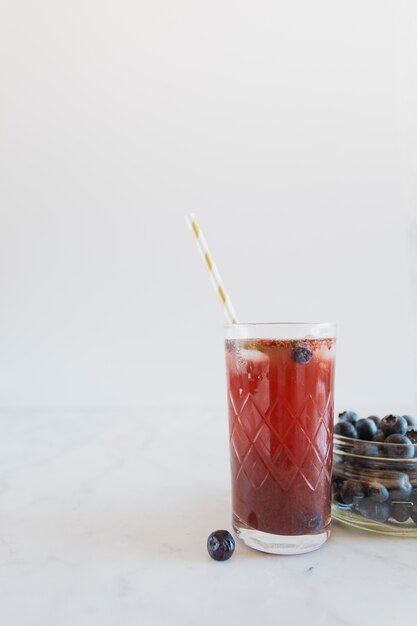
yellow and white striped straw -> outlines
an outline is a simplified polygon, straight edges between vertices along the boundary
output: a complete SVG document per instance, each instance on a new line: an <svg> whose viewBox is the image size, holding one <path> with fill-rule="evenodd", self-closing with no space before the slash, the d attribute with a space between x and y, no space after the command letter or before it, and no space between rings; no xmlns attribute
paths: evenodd
<svg viewBox="0 0 417 626"><path fill-rule="evenodd" d="M233 324L237 324L237 318L231 301L224 287L217 267L208 249L207 242L200 228L197 224L194 213L186 214L186 220L196 240L197 247L206 266L209 272L214 289L221 301L224 313L228 322Z"/></svg>

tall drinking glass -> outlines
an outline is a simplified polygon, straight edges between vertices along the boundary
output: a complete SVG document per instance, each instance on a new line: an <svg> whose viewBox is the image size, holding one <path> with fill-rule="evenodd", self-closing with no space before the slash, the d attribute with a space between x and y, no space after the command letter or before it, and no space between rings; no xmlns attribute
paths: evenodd
<svg viewBox="0 0 417 626"><path fill-rule="evenodd" d="M233 324L226 327L226 359L232 486L233 526L238 536L246 545L262 551L279 554L295 554L311 551L321 546L327 539L330 533L334 377L335 361L335 325L330 323L270 323L264 324Z"/></svg>

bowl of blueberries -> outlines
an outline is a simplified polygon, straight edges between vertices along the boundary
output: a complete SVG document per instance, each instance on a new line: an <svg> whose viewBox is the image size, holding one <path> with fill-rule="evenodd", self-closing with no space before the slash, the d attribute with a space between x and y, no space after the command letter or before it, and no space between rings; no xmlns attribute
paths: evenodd
<svg viewBox="0 0 417 626"><path fill-rule="evenodd" d="M375 416L360 419L357 413L350 411L340 413L334 428L334 448L332 485L333 493L332 516L336 520L361 529L385 534L401 536L417 536L417 419L407 415L388 415L382 418Z"/></svg>

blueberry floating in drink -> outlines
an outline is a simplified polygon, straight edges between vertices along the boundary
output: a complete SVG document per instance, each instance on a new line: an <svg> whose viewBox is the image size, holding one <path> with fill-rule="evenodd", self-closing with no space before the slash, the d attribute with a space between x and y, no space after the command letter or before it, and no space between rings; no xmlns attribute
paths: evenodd
<svg viewBox="0 0 417 626"><path fill-rule="evenodd" d="M301 364L306 364L312 359L313 353L312 349L305 343L302 342L295 346L292 351L292 358L296 363Z"/></svg>

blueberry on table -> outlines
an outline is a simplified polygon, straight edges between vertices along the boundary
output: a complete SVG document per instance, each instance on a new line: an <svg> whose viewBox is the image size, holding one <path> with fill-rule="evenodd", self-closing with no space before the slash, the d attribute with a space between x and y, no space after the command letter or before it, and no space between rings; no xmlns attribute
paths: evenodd
<svg viewBox="0 0 417 626"><path fill-rule="evenodd" d="M397 503L391 503L391 515L396 521L401 522L406 522L409 518L412 511L412 502L399 502Z"/></svg>
<svg viewBox="0 0 417 626"><path fill-rule="evenodd" d="M340 421L335 424L334 429L334 434L355 439L357 438L357 433L355 427L351 422L345 421Z"/></svg>
<svg viewBox="0 0 417 626"><path fill-rule="evenodd" d="M387 436L394 434L400 434L405 435L408 427L407 420L406 422L405 418L399 415L389 415L384 417L381 421L381 429L386 438Z"/></svg>
<svg viewBox="0 0 417 626"><path fill-rule="evenodd" d="M372 415L367 418L368 420L372 420L374 422L378 429L380 428L381 418L377 416Z"/></svg>
<svg viewBox="0 0 417 626"><path fill-rule="evenodd" d="M346 421L351 423L354 424L359 420L359 417L357 413L352 411L345 411L340 413L339 412L338 419L341 420Z"/></svg>
<svg viewBox="0 0 417 626"><path fill-rule="evenodd" d="M417 428L417 420L415 417L407 415L403 415L402 417L407 421L408 426L410 426L416 428Z"/></svg>
<svg viewBox="0 0 417 626"><path fill-rule="evenodd" d="M309 362L313 356L313 352L311 348L305 343L299 343L292 351L292 358L296 363L301 364L305 364Z"/></svg>
<svg viewBox="0 0 417 626"><path fill-rule="evenodd" d="M383 448L384 449L387 457L392 458L400 458L409 459L414 457L414 447L411 441L407 436L400 434L393 434L388 436L385 440L385 444L393 444Z"/></svg>
<svg viewBox="0 0 417 626"><path fill-rule="evenodd" d="M379 503L374 501L369 498L363 498L357 505L355 509L361 514L364 518L383 523L387 521L390 515L390 507L387 502Z"/></svg>
<svg viewBox="0 0 417 626"><path fill-rule="evenodd" d="M378 430L377 426L373 420L366 418L360 419L356 422L355 426L357 433L358 438L362 440L366 440L368 441L372 439L376 435Z"/></svg>
<svg viewBox="0 0 417 626"><path fill-rule="evenodd" d="M207 540L207 549L211 558L218 561L224 561L229 559L233 555L235 548L235 542L233 536L226 530L217 530L210 534Z"/></svg>
<svg viewBox="0 0 417 626"><path fill-rule="evenodd" d="M353 504L357 502L364 497L364 490L363 486L361 482L353 479L348 479L343 482L340 492L341 501L346 504Z"/></svg>
<svg viewBox="0 0 417 626"><path fill-rule="evenodd" d="M375 502L380 503L387 501L389 498L389 492L387 488L382 484L377 482L369 483L367 490L367 494L368 498Z"/></svg>

